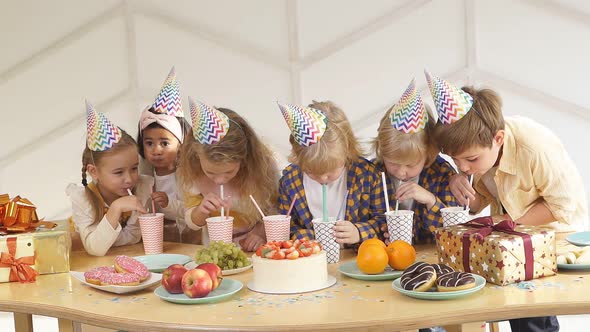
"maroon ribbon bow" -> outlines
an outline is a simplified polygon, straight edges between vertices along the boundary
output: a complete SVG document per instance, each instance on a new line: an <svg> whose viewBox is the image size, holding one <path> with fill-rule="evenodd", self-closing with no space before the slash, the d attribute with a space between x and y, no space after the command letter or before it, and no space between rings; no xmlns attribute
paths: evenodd
<svg viewBox="0 0 590 332"><path fill-rule="evenodd" d="M23 283L35 281L38 274L39 273L30 266L35 264L35 256L27 256L16 259L15 256L17 244L17 237L10 237L5 240L8 248L8 253L3 251L0 255L0 267L9 267L10 269L9 281L18 281Z"/></svg>
<svg viewBox="0 0 590 332"><path fill-rule="evenodd" d="M467 231L462 235L463 265L465 272L472 272L469 265L470 243L470 236L474 234L476 239L483 241L483 239L495 231L520 236L523 240L523 244L525 256L525 280L529 280L533 279L534 263L533 250L531 236L528 234L520 232L514 230L517 224L511 220L504 220L496 224L495 225L491 216L474 219L462 225L474 228L476 229Z"/></svg>

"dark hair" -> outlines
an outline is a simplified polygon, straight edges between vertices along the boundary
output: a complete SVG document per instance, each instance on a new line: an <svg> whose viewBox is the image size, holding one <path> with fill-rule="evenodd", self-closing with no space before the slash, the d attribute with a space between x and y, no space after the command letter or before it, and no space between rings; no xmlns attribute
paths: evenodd
<svg viewBox="0 0 590 332"><path fill-rule="evenodd" d="M153 128L157 128L166 129L159 124L154 122L142 130L140 126L142 125L138 123L138 132L137 136L138 152L141 157L145 159L143 143L143 130ZM176 117L181 127L183 133L185 137L191 135L192 129L190 125L187 120L183 117ZM152 113L157 114L154 109L155 108L151 107L147 110ZM179 145L182 145L182 142L179 141Z"/></svg>

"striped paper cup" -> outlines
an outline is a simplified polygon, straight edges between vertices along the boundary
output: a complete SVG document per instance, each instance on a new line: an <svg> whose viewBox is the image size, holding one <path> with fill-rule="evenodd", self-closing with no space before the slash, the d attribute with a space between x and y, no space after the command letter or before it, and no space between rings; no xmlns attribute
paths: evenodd
<svg viewBox="0 0 590 332"><path fill-rule="evenodd" d="M216 216L218 217L210 217L206 219L209 238L210 241L222 241L226 243L232 243L233 233L233 222L234 218L231 216L227 217Z"/></svg>
<svg viewBox="0 0 590 332"><path fill-rule="evenodd" d="M164 218L164 213L158 213L154 214L150 213L148 214L140 215L138 219L141 231L144 248L145 255L157 254L161 254L163 251L163 240Z"/></svg>

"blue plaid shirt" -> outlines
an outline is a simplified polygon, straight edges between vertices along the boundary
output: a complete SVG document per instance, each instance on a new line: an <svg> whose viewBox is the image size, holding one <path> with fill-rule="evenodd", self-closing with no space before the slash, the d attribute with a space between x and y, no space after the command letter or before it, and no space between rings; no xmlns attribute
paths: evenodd
<svg viewBox="0 0 590 332"><path fill-rule="evenodd" d="M346 219L358 228L361 242L372 237L376 237L380 234L379 225L385 222L384 213L385 205L381 182L374 165L366 159L360 157L347 167L347 188L348 192L346 204ZM292 200L297 192L298 196L291 214L291 238L296 239L300 238L314 239L314 234L312 220L312 215L307 204L303 181L303 173L298 165L292 164L283 169L283 174L279 182L279 214L286 214Z"/></svg>

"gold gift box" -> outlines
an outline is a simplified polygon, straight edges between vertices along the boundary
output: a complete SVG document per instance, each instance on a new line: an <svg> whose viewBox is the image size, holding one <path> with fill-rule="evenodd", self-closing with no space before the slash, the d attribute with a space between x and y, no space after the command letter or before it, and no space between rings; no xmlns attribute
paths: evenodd
<svg viewBox="0 0 590 332"><path fill-rule="evenodd" d="M32 235L36 250L36 269L41 274L61 273L70 271L70 256L71 242L67 220L54 222L56 227L49 229L38 227L34 233L29 233Z"/></svg>
<svg viewBox="0 0 590 332"><path fill-rule="evenodd" d="M437 229L435 234L439 261L450 266L456 270L474 273L483 276L487 281L501 286L522 281L554 275L557 271L555 233L553 229L541 226L534 226L516 225L511 221L505 221L494 225L490 217L475 219L468 223Z"/></svg>
<svg viewBox="0 0 590 332"><path fill-rule="evenodd" d="M17 196L12 199L10 199L8 194L2 194L0 197L0 225L4 225L6 227L12 227L26 229L31 223L39 220L36 211L35 205L30 201L28 199Z"/></svg>

